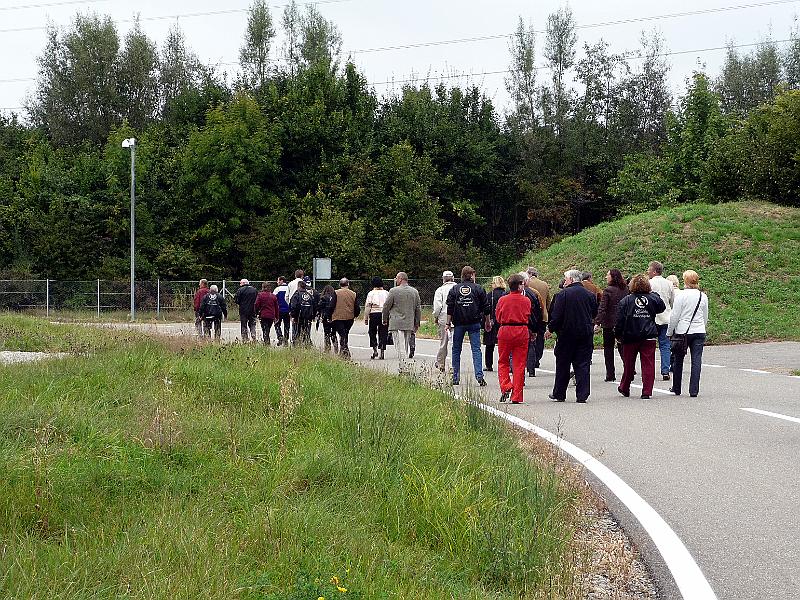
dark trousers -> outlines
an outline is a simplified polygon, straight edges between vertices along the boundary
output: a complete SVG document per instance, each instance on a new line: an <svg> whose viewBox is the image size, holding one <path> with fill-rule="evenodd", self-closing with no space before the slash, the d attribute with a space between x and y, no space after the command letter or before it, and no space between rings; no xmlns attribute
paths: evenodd
<svg viewBox="0 0 800 600"><path fill-rule="evenodd" d="M603 344L606 373L606 380L612 380L616 378L615 373L615 360L614 353L616 342L613 328L603 328ZM621 344L618 349L621 358L624 358Z"/></svg>
<svg viewBox="0 0 800 600"><path fill-rule="evenodd" d="M260 323L262 330L263 337L263 341L265 345L270 345L270 331L272 327L274 321L271 319L264 319L260 319Z"/></svg>
<svg viewBox="0 0 800 600"><path fill-rule="evenodd" d="M369 328L368 330L370 342L370 347L385 350L387 345L388 331L388 324L384 326L382 322L382 313L378 312L379 313L370 313L368 321Z"/></svg>
<svg viewBox="0 0 800 600"><path fill-rule="evenodd" d="M249 340L256 341L256 331L255 327L256 319L255 315L246 316L240 315L241 333L241 337L244 342Z"/></svg>
<svg viewBox="0 0 800 600"><path fill-rule="evenodd" d="M305 319L299 319L293 322L293 346L311 346L311 331L312 321Z"/></svg>
<svg viewBox="0 0 800 600"><path fill-rule="evenodd" d="M221 317L207 317L203 319L204 335L206 337L211 337L212 326L214 330L214 337L219 340L221 336Z"/></svg>
<svg viewBox="0 0 800 600"><path fill-rule="evenodd" d="M541 335L537 335L535 339L529 339L528 346L527 356L526 361L526 367L529 374L534 374L540 360L537 357L537 350L536 346Z"/></svg>
<svg viewBox="0 0 800 600"><path fill-rule="evenodd" d="M559 337L554 350L556 367L555 381L552 394L555 399L566 399L566 393L570 378L570 367L574 370L576 381L576 396L578 401L585 401L590 396L590 369L593 346L593 336L588 336L584 338L573 338Z"/></svg>
<svg viewBox="0 0 800 600"><path fill-rule="evenodd" d="M290 323L290 313L280 313L279 318L275 320L274 324L279 344L284 340L288 343L289 339ZM280 327L283 323L283 328Z"/></svg>
<svg viewBox="0 0 800 600"><path fill-rule="evenodd" d="M333 330L333 326L331 321L327 321L323 320L322 323L323 327L324 341L324 351L329 352L333 346L333 352L338 354L338 343L336 339L336 334Z"/></svg>
<svg viewBox="0 0 800 600"><path fill-rule="evenodd" d="M543 356L545 343L544 333L546 328L546 324L544 324L544 327L541 327L536 339L534 347L535 349L535 361L534 368L540 368L540 362Z"/></svg>
<svg viewBox="0 0 800 600"><path fill-rule="evenodd" d="M642 374L642 395L652 395L655 375L655 349L657 344L657 340L642 340L633 342L625 342L622 347L623 357L623 373L619 388L625 392L629 392L631 383L634 377L636 359L637 353L640 359Z"/></svg>
<svg viewBox="0 0 800 600"><path fill-rule="evenodd" d="M485 365L488 369L492 369L493 365L494 351L496 344L492 343L486 343L485 346L484 359Z"/></svg>
<svg viewBox="0 0 800 600"><path fill-rule="evenodd" d="M699 394L699 384L701 373L703 349L706 335L701 333L687 335L688 349L691 354L691 367L689 387L689 393L693 396ZM673 384L672 388L675 393L681 394L682 373L685 354L673 353Z"/></svg>
<svg viewBox="0 0 800 600"><path fill-rule="evenodd" d="M354 323L353 319L348 320L337 320L333 321L333 330L339 339L340 350L339 351L340 356L346 358L350 358L349 343L349 333Z"/></svg>

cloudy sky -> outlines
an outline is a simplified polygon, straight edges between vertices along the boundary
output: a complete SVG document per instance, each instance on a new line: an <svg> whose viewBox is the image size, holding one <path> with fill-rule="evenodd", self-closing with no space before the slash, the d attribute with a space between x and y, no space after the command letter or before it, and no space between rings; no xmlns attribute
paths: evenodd
<svg viewBox="0 0 800 600"><path fill-rule="evenodd" d="M319 0L319 12L336 23L343 35L343 55L350 54L379 94L390 93L406 79L460 75L447 81L479 84L501 109L507 104L503 72L509 65L508 40L502 36L513 31L520 16L533 23L535 29L544 29L547 15L563 4L552 0L490 0ZM45 25L68 26L77 12L107 14L116 21L121 36L129 29L133 16L139 13L144 31L160 45L172 23L179 22L191 47L203 61L231 74L235 72L249 0L230 0L225 3L209 0L134 1L111 0L0 0L0 108L6 110L23 106L27 94L33 89L37 57L45 46ZM770 36L776 40L788 40L800 8L800 0L673 0L669 2L644 0L573 0L569 3L578 24L579 45L605 39L614 51L636 50L642 31L658 30L665 37L668 52L680 53L670 57L672 87L678 92L691 72L704 65L711 74L717 73L725 51L698 52L730 43L753 44ZM284 3L270 3L275 21L279 22ZM458 43L428 44L453 40L471 40ZM538 35L539 59L544 35Z"/></svg>

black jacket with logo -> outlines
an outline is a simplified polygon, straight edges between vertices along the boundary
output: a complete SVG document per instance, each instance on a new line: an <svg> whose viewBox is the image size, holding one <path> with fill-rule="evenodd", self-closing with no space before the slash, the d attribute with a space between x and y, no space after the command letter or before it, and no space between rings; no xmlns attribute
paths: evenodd
<svg viewBox="0 0 800 600"><path fill-rule="evenodd" d="M452 317L452 323L457 326L466 326L480 323L491 311L486 292L482 287L471 281L467 281L455 285L450 289L447 299L447 314Z"/></svg>
<svg viewBox="0 0 800 600"><path fill-rule="evenodd" d="M637 342L658 337L658 330L654 317L666 309L665 304L658 293L652 292L647 294L633 293L626 296L621 300L618 306L616 321L614 329L615 337L624 343Z"/></svg>

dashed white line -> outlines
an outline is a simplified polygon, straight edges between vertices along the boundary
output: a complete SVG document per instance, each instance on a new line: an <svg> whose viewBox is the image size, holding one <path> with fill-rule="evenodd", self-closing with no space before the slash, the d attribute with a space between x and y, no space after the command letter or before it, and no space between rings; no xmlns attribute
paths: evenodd
<svg viewBox="0 0 800 600"><path fill-rule="evenodd" d="M771 412L753 408L740 408L740 410L746 411L752 413L779 419L796 423L800 423L800 418L798 418Z"/></svg>
<svg viewBox="0 0 800 600"><path fill-rule="evenodd" d="M726 368L726 366L725 365L721 365L713 364L702 363L703 368L704 367L711 368Z"/></svg>
<svg viewBox="0 0 800 600"><path fill-rule="evenodd" d="M657 388L654 387L653 390L654 392L658 392L669 395L674 395L674 393L670 391ZM636 388L639 389L643 389L643 386L638 384L634 384L632 383L630 387Z"/></svg>
<svg viewBox="0 0 800 600"><path fill-rule="evenodd" d="M595 475L628 509L640 523L651 538L661 554L675 581L684 600L716 600L716 596L701 570L681 540L658 513L614 472L583 450L551 433L517 417L501 411L491 406L481 405L483 409L541 437L567 453Z"/></svg>
<svg viewBox="0 0 800 600"><path fill-rule="evenodd" d="M760 374L773 374L769 371L768 371L757 369L751 369L741 368L737 370L739 370L744 372L748 372Z"/></svg>

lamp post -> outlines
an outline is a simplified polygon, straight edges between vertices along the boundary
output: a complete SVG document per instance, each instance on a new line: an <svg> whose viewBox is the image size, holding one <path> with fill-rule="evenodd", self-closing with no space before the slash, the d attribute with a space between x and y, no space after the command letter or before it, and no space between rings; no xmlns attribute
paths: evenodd
<svg viewBox="0 0 800 600"><path fill-rule="evenodd" d="M136 142L135 138L129 138L122 141L122 148L130 149L131 155L131 173L130 196L130 295L130 315L131 321L135 321L135 223L135 156Z"/></svg>

